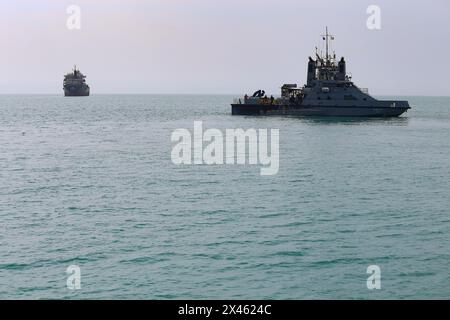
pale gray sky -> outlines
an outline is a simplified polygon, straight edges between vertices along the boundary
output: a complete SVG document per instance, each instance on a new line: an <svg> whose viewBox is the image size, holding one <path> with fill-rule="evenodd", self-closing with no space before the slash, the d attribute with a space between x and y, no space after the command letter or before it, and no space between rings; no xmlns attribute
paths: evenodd
<svg viewBox="0 0 450 320"><path fill-rule="evenodd" d="M0 0L0 72L0 93L62 93L62 77L76 63L88 77L92 93L245 93L261 88L276 94L283 83L305 83L307 58L313 53L327 24L336 37L335 46L338 56L345 56L354 81L359 86L369 88L372 94L401 95L450 95L450 46L449 41L450 19L450 0L419 0L313 0L309 1L289 0L15 0ZM69 31L66 26L67 7L72 4L81 6L81 31ZM366 29L367 7L372 4L381 6L381 30L373 31Z"/></svg>

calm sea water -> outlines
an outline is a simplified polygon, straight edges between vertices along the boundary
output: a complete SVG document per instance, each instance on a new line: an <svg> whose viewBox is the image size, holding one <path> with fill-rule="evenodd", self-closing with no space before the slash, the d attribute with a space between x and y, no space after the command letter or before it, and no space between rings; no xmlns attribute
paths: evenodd
<svg viewBox="0 0 450 320"><path fill-rule="evenodd" d="M413 108L404 118L384 120L352 120L231 117L229 104L232 96L174 96L101 95L85 98L65 98L58 96L0 96L0 298L13 299L204 299L208 298L289 299L319 298L323 299L450 298L450 98L398 97L409 100ZM280 128L280 170L276 176L260 177L258 166L174 166L171 161L171 132L178 128L193 129L193 120L203 120L205 128ZM80 265L82 290L68 291L66 268L71 265ZM368 291L366 269L370 264L381 267L381 290Z"/></svg>

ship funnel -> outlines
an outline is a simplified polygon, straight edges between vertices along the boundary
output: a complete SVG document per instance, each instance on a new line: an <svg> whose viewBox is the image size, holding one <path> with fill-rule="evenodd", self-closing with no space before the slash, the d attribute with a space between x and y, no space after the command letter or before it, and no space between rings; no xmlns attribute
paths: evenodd
<svg viewBox="0 0 450 320"><path fill-rule="evenodd" d="M310 56L309 58L307 76L307 84L308 86L311 85L313 80L316 80L316 61L314 61Z"/></svg>
<svg viewBox="0 0 450 320"><path fill-rule="evenodd" d="M336 75L336 80L345 80L346 72L346 63L344 57L342 57L338 64L338 73Z"/></svg>

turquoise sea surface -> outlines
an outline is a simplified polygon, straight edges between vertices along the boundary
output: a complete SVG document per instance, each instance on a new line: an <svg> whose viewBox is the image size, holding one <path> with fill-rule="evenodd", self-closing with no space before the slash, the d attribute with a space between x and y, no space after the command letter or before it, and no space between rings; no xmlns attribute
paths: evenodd
<svg viewBox="0 0 450 320"><path fill-rule="evenodd" d="M231 117L230 96L186 95L96 95L84 98L66 98L55 95L1 95L0 104L0 299L361 299L450 298L450 97L384 97L409 101L413 109L397 119L306 119L275 117ZM174 165L171 160L171 133L178 128L193 130L194 121L202 120L205 128L280 129L280 169L276 176L261 176L259 165ZM73 264L81 267L81 290L68 290L66 269ZM366 270L372 264L381 268L381 290L368 290Z"/></svg>

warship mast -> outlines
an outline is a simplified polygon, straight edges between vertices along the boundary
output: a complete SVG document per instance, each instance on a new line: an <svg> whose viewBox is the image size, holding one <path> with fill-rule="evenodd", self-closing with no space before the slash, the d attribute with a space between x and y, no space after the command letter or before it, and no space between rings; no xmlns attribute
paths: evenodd
<svg viewBox="0 0 450 320"><path fill-rule="evenodd" d="M328 65L330 61L329 52L329 42L332 40L334 40L334 35L329 34L328 31L328 27L326 27L326 34L322 36L326 43L326 54L325 58L326 60L326 64Z"/></svg>

